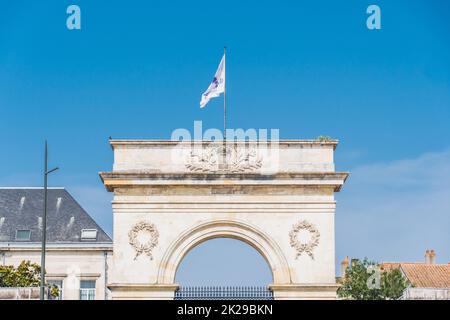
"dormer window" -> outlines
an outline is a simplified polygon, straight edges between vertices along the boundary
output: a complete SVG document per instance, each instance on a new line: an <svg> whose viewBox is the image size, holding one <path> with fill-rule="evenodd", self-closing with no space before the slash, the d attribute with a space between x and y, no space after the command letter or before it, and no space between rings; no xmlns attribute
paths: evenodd
<svg viewBox="0 0 450 320"><path fill-rule="evenodd" d="M82 229L81 232L81 240L84 241L95 241L97 238L97 229Z"/></svg>
<svg viewBox="0 0 450 320"><path fill-rule="evenodd" d="M18 241L30 241L31 235L31 230L16 230L15 240Z"/></svg>

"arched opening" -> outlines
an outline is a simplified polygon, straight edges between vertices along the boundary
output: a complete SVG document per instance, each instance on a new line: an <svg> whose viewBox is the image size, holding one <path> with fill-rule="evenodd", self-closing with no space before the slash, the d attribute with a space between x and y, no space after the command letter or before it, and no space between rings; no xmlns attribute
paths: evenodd
<svg viewBox="0 0 450 320"><path fill-rule="evenodd" d="M254 248L250 245L242 241L230 238L215 238L204 242L191 249L184 257L178 267L174 281L182 286L267 286L273 282L273 276L269 265L263 256Z"/></svg>
<svg viewBox="0 0 450 320"><path fill-rule="evenodd" d="M161 262L158 273L158 284L175 284L175 277L178 267L185 256L193 249L206 241L218 238L229 238L241 241L249 245L257 251L267 262L272 273L273 283L282 284L286 284L291 283L289 268L286 259L277 244L268 236L253 226L245 222L233 220L213 220L192 227L179 236L168 248Z"/></svg>

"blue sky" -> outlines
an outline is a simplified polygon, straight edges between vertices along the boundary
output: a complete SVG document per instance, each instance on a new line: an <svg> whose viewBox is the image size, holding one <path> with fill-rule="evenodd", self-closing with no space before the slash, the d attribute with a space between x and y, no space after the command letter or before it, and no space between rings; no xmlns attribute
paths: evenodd
<svg viewBox="0 0 450 320"><path fill-rule="evenodd" d="M194 120L202 120L204 127L222 128L221 98L214 100L204 109L198 109L199 98L209 83L221 56L223 45L227 46L227 93L229 126L236 128L280 128L281 138L294 139L328 135L341 141L336 153L337 170L353 172L338 198L336 225L337 263L346 255L384 260L421 261L426 248L435 248L438 262L450 262L450 129L450 3L444 0L346 1L146 1L43 1L2 1L0 15L0 127L3 155L0 159L0 185L40 186L44 139L49 139L51 163L62 168L51 177L51 185L66 186L106 230L111 231L110 195L104 191L97 173L111 169L112 155L107 138L168 138L175 128L192 128ZM381 6L382 29L373 31L366 29L366 8L370 3ZM66 7L75 3L81 7L82 30L69 31L66 27ZM203 263L199 262L193 271L183 271L183 279L194 278ZM214 245L208 250L199 257L214 256ZM261 268L261 280L265 271L256 259L249 259Z"/></svg>

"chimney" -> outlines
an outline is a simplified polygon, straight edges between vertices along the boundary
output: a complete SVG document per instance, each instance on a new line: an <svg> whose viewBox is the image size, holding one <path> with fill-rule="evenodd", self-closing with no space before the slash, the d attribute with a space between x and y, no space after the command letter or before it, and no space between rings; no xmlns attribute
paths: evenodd
<svg viewBox="0 0 450 320"><path fill-rule="evenodd" d="M349 265L349 259L347 255L343 261L342 259L341 266L341 277L344 278Z"/></svg>
<svg viewBox="0 0 450 320"><path fill-rule="evenodd" d="M428 264L435 264L435 257L436 255L434 250L429 250L427 249L425 253L425 263Z"/></svg>

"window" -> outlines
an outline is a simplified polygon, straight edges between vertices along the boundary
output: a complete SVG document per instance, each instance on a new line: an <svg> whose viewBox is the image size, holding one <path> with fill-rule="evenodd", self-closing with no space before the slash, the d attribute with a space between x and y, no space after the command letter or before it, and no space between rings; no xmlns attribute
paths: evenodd
<svg viewBox="0 0 450 320"><path fill-rule="evenodd" d="M95 300L95 280L81 280L80 283L80 300Z"/></svg>
<svg viewBox="0 0 450 320"><path fill-rule="evenodd" d="M31 230L16 230L16 234L15 239L18 241L29 241L31 236Z"/></svg>
<svg viewBox="0 0 450 320"><path fill-rule="evenodd" d="M49 286L53 286L54 285L58 287L59 291L58 297L55 298L55 300L62 300L63 294L63 281L61 280L49 280L47 281Z"/></svg>
<svg viewBox="0 0 450 320"><path fill-rule="evenodd" d="M84 241L95 241L97 238L97 229L82 229L81 232L81 240Z"/></svg>

